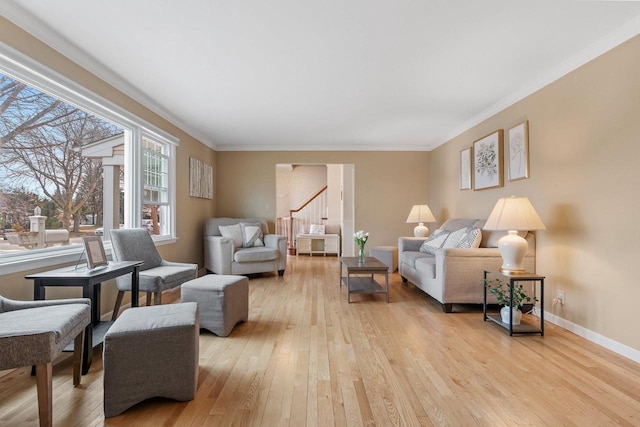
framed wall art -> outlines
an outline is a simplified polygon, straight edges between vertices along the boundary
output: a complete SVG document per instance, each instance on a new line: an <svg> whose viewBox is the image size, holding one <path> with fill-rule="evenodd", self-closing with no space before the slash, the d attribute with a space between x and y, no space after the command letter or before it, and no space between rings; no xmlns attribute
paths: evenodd
<svg viewBox="0 0 640 427"><path fill-rule="evenodd" d="M528 131L528 121L524 121L508 130L508 142L507 146L508 168L508 180L512 181L529 178L529 154Z"/></svg>
<svg viewBox="0 0 640 427"><path fill-rule="evenodd" d="M211 165L206 164L201 161L194 158L190 158L190 196L200 198L213 199L213 169Z"/></svg>
<svg viewBox="0 0 640 427"><path fill-rule="evenodd" d="M460 173L459 190L468 190L472 188L472 184L471 179L472 175L472 147L468 147L460 150Z"/></svg>
<svg viewBox="0 0 640 427"><path fill-rule="evenodd" d="M503 130L500 129L478 140L473 143L473 178L474 190L479 190L503 186Z"/></svg>

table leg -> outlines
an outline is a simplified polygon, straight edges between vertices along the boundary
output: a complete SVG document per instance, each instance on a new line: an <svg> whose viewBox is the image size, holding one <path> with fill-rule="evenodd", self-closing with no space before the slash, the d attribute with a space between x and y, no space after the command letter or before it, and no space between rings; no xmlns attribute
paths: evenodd
<svg viewBox="0 0 640 427"><path fill-rule="evenodd" d="M140 267L136 266L133 271L132 274L132 289L131 306L134 307L138 307L139 305L139 268Z"/></svg>
<svg viewBox="0 0 640 427"><path fill-rule="evenodd" d="M544 336L544 280L543 278L540 282L541 286L540 295L541 295L540 300L540 324L541 336Z"/></svg>
<svg viewBox="0 0 640 427"><path fill-rule="evenodd" d="M34 300L44 300L45 298L45 292L44 281L41 279L38 279L34 280Z"/></svg>
<svg viewBox="0 0 640 427"><path fill-rule="evenodd" d="M87 283L83 285L83 297L91 300L91 321L85 330L85 335L82 359L82 374L85 375L88 373L92 360L93 338L93 326L100 321L99 298L97 303L94 299L96 294L95 290L98 289L98 296L99 294L100 284L93 286Z"/></svg>
<svg viewBox="0 0 640 427"><path fill-rule="evenodd" d="M389 286L388 275L388 271L386 271L385 274L386 292L386 303L389 303Z"/></svg>

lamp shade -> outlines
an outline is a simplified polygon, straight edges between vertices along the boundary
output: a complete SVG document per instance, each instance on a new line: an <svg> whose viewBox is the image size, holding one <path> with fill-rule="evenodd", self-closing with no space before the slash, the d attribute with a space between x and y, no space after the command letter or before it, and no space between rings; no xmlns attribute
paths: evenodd
<svg viewBox="0 0 640 427"><path fill-rule="evenodd" d="M509 233L498 241L498 248L502 257L503 263L500 270L505 273L510 274L521 274L526 272L523 262L528 250L528 244L526 240L517 234L517 230L524 231L544 230L545 226L530 202L527 197L513 197L499 199L485 224L484 229L489 230L505 230Z"/></svg>
<svg viewBox="0 0 640 427"><path fill-rule="evenodd" d="M544 230L545 226L527 197L518 197L513 196L506 198L500 198L488 218L483 228L487 230L502 230L506 231L511 230L531 231L538 230Z"/></svg>
<svg viewBox="0 0 640 427"><path fill-rule="evenodd" d="M424 237L428 236L429 230L423 223L426 222L435 222L436 220L431 211L428 205L414 205L411 210L409 215L405 223L420 223L414 229L414 237Z"/></svg>

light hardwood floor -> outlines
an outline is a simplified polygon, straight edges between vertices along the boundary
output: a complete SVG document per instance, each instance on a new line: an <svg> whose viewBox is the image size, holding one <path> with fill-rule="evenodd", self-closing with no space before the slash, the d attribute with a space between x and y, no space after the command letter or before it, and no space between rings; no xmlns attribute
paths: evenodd
<svg viewBox="0 0 640 427"><path fill-rule="evenodd" d="M352 304L347 304L345 288L338 287L338 260L334 257L290 257L285 276L267 275L250 279L250 321L237 326L228 338L219 338L205 331L201 332L199 380L196 399L187 403L153 398L105 422L102 406L102 366L100 353L96 348L91 369L79 388L73 388L70 359L54 365L54 426L351 426L436 425L467 426L507 426L520 425L551 426L640 425L640 365L593 344L551 324L546 325L546 336L509 337L504 330L489 322L483 323L481 309L472 306L462 313L444 314L438 304L412 285L404 285L397 274L390 276L392 302L384 304L384 295L354 295ZM0 373L0 426L38 425L35 380L25 368Z"/></svg>

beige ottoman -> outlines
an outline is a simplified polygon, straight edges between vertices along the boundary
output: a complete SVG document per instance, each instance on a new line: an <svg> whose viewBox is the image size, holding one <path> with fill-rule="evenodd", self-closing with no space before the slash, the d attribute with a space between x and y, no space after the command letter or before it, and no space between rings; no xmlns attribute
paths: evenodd
<svg viewBox="0 0 640 427"><path fill-rule="evenodd" d="M228 336L237 323L248 320L249 301L248 278L244 276L210 274L189 281L181 285L181 302L196 302L199 308L200 316L200 327L208 330L219 336L224 337Z"/></svg>
<svg viewBox="0 0 640 427"><path fill-rule="evenodd" d="M398 254L398 250L397 246L376 246L371 248L370 252L370 256L374 257L380 261L384 264L388 266L388 272L391 273L397 271Z"/></svg>
<svg viewBox="0 0 640 427"><path fill-rule="evenodd" d="M199 359L199 333L197 304L187 303L131 308L122 313L105 334L103 355L104 385L104 412L106 418L118 415L141 401L154 397L165 397L180 401L194 400L197 386Z"/></svg>

